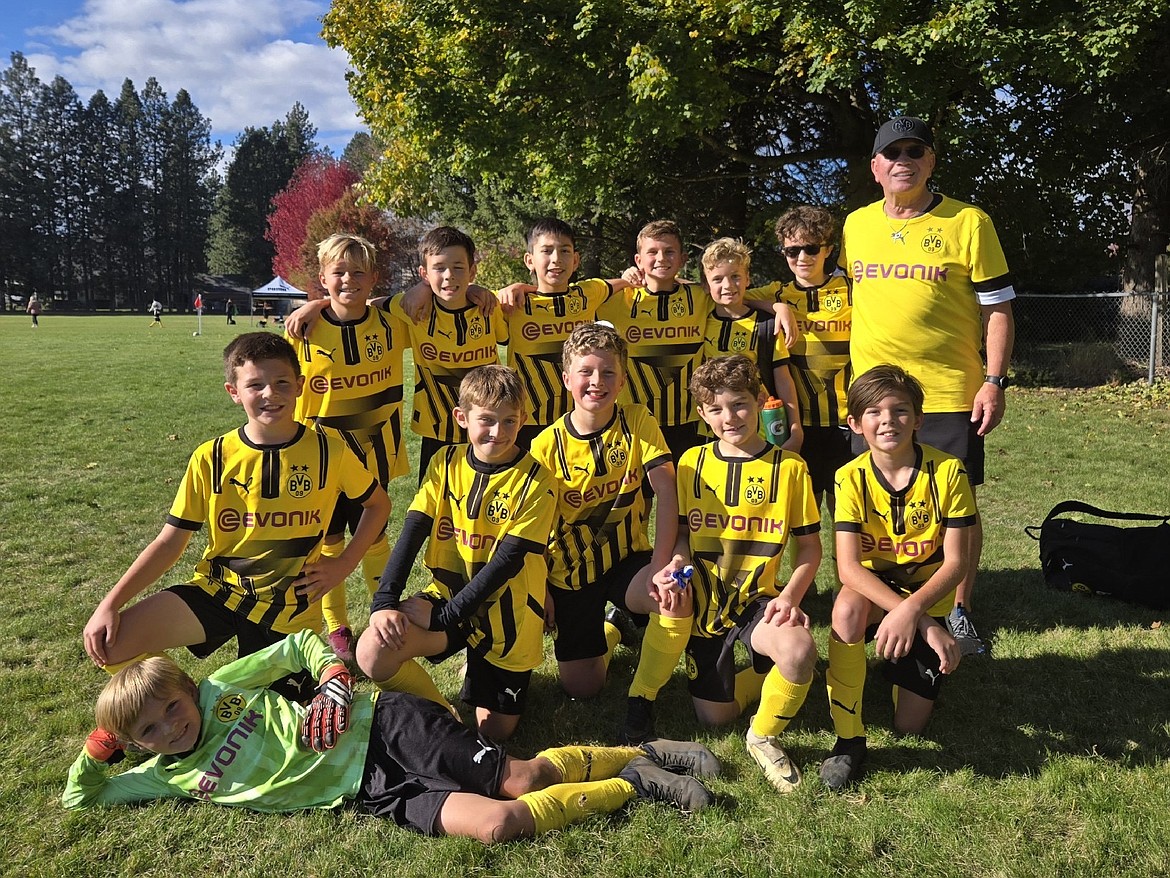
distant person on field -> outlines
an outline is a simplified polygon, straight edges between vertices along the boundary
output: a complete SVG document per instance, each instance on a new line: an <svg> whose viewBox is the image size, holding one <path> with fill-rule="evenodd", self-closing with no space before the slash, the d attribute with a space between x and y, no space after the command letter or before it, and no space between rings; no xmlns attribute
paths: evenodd
<svg viewBox="0 0 1170 878"><path fill-rule="evenodd" d="M153 315L153 319L150 325L151 329L156 326L162 327L161 316L163 309L163 304L156 299L154 299L148 307L148 311Z"/></svg>
<svg viewBox="0 0 1170 878"><path fill-rule="evenodd" d="M779 792L789 792L802 782L800 773L778 740L806 699L818 654L801 604L821 561L820 523L806 466L801 456L768 443L759 432L759 415L766 398L756 365L740 354L708 360L694 374L690 386L699 414L715 435L715 441L686 451L680 463L677 481L680 525L672 562L655 575L655 585L693 591L694 619L685 645L690 692L697 717L704 726L731 723L756 699L760 701L746 733L746 750ZM790 540L796 544L788 583L780 582L780 561ZM747 649L748 665L736 672L736 643ZM688 582L684 575L688 567L694 570Z"/></svg>
<svg viewBox="0 0 1170 878"><path fill-rule="evenodd" d="M238 336L224 349L225 390L247 415L246 425L199 446L191 458L162 530L99 603L84 629L84 649L94 662L113 674L120 665L164 649L187 646L194 655L205 657L235 636L239 655L246 655L295 631L321 629L320 597L346 579L386 523L390 503L383 489L343 441L312 431L295 419L295 405L304 385L295 351L282 337L256 331ZM365 507L359 526L347 550L335 560L320 555L331 513L342 495ZM155 593L123 610L127 603L166 574L181 556L194 532L207 525L207 546L191 580Z"/></svg>
<svg viewBox="0 0 1170 878"><path fill-rule="evenodd" d="M467 666L461 697L476 710L476 722L482 734L499 741L514 733L527 702L532 671L542 663L547 571L545 556L556 510L552 474L515 443L528 408L522 384L515 370L496 364L477 367L463 377L452 418L466 434L469 443L441 446L432 457L418 494L414 497L371 607L370 624L358 640L357 661L362 671L381 688L408 691L445 704L433 681L413 659L424 656L436 662L466 650ZM431 579L421 592L404 599L403 594L424 542L427 547L422 559Z"/></svg>
<svg viewBox="0 0 1170 878"><path fill-rule="evenodd" d="M42 311L42 305L35 291L30 297L26 307L26 311L31 317L32 322L31 324L33 328L38 328L39 324L38 318Z"/></svg>
<svg viewBox="0 0 1170 878"><path fill-rule="evenodd" d="M235 325L236 323L235 317L237 312L236 306L231 298L226 300L225 311L228 325Z"/></svg>
<svg viewBox="0 0 1170 878"><path fill-rule="evenodd" d="M286 325L286 333L296 349L307 384L298 401L297 418L319 431L343 440L359 457L384 488L409 469L403 434L403 353L409 342L406 325L386 308L368 304L378 278L375 246L363 237L340 232L318 243L319 280L327 295L327 306L297 335L298 324ZM328 591L321 603L330 643L341 659L352 662L355 639L349 624L345 588ZM361 505L343 497L334 513L322 552L328 558L342 554L346 527L354 534L363 512ZM363 578L372 597L390 554L385 532L381 533L362 560Z"/></svg>
<svg viewBox="0 0 1170 878"><path fill-rule="evenodd" d="M893 685L895 731L903 734L918 733L926 727L945 676L957 669L962 651L945 623L957 586L968 567L968 530L976 524L977 509L962 461L917 440L917 431L924 421L922 385L898 366L880 365L856 378L848 393L849 427L866 442L868 450L836 473L836 551L841 590L833 604L827 682L830 711L838 741L821 768L821 778L830 789L839 790L858 778L867 754L862 698L867 668L865 642L872 638L877 656L886 660L882 673Z"/></svg>
<svg viewBox="0 0 1170 878"><path fill-rule="evenodd" d="M507 756L501 747L459 724L446 709L411 694L354 692L352 676L315 635L305 630L222 667L198 685L167 657L154 657L127 668L110 680L97 700L97 725L70 769L62 803L70 809L175 798L274 813L348 806L423 834L465 836L492 843L533 836L618 808L633 798L665 801L692 812L712 804L713 796L694 775L715 775L721 766L709 749L692 742L659 741L642 748L570 746L547 749L526 761ZM307 673L321 685L306 708L266 687L289 673ZM118 774L107 769L130 743L157 756Z"/></svg>

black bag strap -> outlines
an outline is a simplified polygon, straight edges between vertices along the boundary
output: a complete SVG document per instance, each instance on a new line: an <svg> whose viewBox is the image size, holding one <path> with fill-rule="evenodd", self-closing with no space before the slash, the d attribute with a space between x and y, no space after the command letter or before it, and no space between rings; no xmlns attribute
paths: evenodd
<svg viewBox="0 0 1170 878"><path fill-rule="evenodd" d="M1102 518L1131 521L1155 521L1163 523L1170 523L1170 516L1163 516L1138 513L1110 512L1077 500L1066 500L1055 505L1049 512L1041 526L1028 526L1024 529L1027 535L1036 540L1040 540L1040 530L1048 521L1064 513L1077 512Z"/></svg>

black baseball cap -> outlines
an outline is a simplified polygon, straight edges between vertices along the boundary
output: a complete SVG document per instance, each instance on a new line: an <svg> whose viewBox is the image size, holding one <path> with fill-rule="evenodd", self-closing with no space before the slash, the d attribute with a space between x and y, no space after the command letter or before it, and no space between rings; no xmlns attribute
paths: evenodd
<svg viewBox="0 0 1170 878"><path fill-rule="evenodd" d="M891 144L900 140L916 140L934 150L934 141L933 134L929 126L922 120L916 117L906 116L900 116L889 120L880 127L875 138L871 155L875 156L883 149Z"/></svg>

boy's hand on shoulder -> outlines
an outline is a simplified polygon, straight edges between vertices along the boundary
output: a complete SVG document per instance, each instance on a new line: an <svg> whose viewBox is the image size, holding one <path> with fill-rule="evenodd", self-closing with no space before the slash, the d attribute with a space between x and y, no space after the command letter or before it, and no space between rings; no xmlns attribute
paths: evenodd
<svg viewBox="0 0 1170 878"><path fill-rule="evenodd" d="M940 671L944 674L950 674L956 669L960 662L962 654L961 649L953 636L944 627L928 617L923 617L923 623L920 628L928 645L940 658Z"/></svg>
<svg viewBox="0 0 1170 878"><path fill-rule="evenodd" d="M318 601L327 593L345 580L351 570L346 570L347 564L339 558L321 556L314 562L304 565L301 574L293 583L296 593L312 602Z"/></svg>
<svg viewBox="0 0 1170 878"><path fill-rule="evenodd" d="M498 300L496 295L488 288L473 283L468 287L467 298L473 305L478 306L484 315L488 316L494 312L497 306L504 305L502 299ZM509 313L511 308L504 306L505 313Z"/></svg>
<svg viewBox="0 0 1170 878"><path fill-rule="evenodd" d="M498 302L505 314L510 314L515 308L523 306L528 295L538 292L538 287L530 283L518 282L505 287L498 291Z"/></svg>
<svg viewBox="0 0 1170 878"><path fill-rule="evenodd" d="M633 286L641 286L644 282L644 276L641 270L635 266L631 266L622 271L621 278L629 284Z"/></svg>
<svg viewBox="0 0 1170 878"><path fill-rule="evenodd" d="M795 345L798 340L797 326L793 310L789 305L783 302L777 302L773 306L776 324L783 333L786 347L790 349Z"/></svg>
<svg viewBox="0 0 1170 878"><path fill-rule="evenodd" d="M436 607L432 602L416 595L405 600L400 604L401 611L409 620L414 625L424 630L430 631L439 629L433 627L434 614Z"/></svg>
<svg viewBox="0 0 1170 878"><path fill-rule="evenodd" d="M407 616L402 611L390 609L377 611L370 616L369 628L379 645L384 648L397 650L403 646L406 633L411 623Z"/></svg>
<svg viewBox="0 0 1170 878"><path fill-rule="evenodd" d="M353 696L353 679L345 665L330 665L321 676L318 692L308 706L301 728L301 744L317 752L323 752L334 747L338 739L349 727L349 714Z"/></svg>
<svg viewBox="0 0 1170 878"><path fill-rule="evenodd" d="M900 659L908 654L914 639L920 615L911 605L904 601L886 615L879 624L874 640L876 655L889 660Z"/></svg>
<svg viewBox="0 0 1170 878"><path fill-rule="evenodd" d="M85 651L98 667L109 663L107 649L114 645L120 624L120 612L99 603L83 630L83 640Z"/></svg>
<svg viewBox="0 0 1170 878"><path fill-rule="evenodd" d="M431 287L426 283L421 281L401 294L401 304L404 312L411 321L417 324L429 318L433 305L433 297Z"/></svg>
<svg viewBox="0 0 1170 878"><path fill-rule="evenodd" d="M326 297L319 300L313 300L299 307L286 317L284 322L286 334L289 338L306 339L313 325L330 303L330 299Z"/></svg>

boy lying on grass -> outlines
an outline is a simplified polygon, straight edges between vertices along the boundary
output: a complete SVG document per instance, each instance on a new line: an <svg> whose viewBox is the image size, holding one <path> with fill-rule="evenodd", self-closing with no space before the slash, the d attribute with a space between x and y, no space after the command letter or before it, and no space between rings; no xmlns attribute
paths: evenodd
<svg viewBox="0 0 1170 878"><path fill-rule="evenodd" d="M617 809L634 797L669 802L689 812L712 803L712 795L694 776L712 776L720 770L716 758L702 744L656 740L640 747L563 747L548 749L529 760L516 759L455 720L447 708L413 695L397 692L353 693L351 676L316 634L305 630L221 668L197 686L171 659L159 655L129 666L110 679L96 705L97 726L70 771L62 804L71 809L180 796L271 813L348 805L425 834L469 836L490 843L527 837ZM264 687L290 673L305 670L321 681L318 693L306 708ZM119 774L108 775L105 764L119 760L124 741L158 755Z"/></svg>

